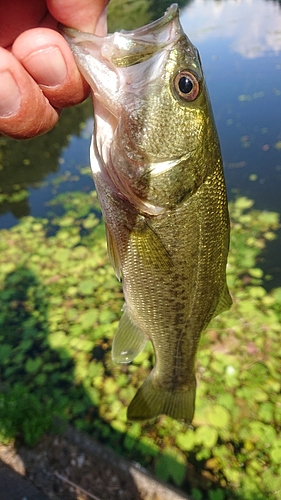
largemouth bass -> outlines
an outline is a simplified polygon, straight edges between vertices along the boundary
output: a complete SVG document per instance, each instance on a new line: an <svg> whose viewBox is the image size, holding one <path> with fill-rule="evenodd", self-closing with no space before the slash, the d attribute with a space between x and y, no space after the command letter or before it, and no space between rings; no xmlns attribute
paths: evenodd
<svg viewBox="0 0 281 500"><path fill-rule="evenodd" d="M113 359L122 363L131 362L144 347L147 340L151 340L155 353L155 366L130 404L127 413L129 420L146 420L165 414L190 423L193 417L196 388L195 361L200 335L213 317L230 307L231 301L226 282L225 272L229 243L229 221L220 147L198 51L184 33L180 24L178 7L174 3L160 19L134 31L122 31L103 38L69 29L63 30L80 69L93 91L94 117L94 130L91 151L91 167L106 226L109 256L118 278L122 277L125 302L122 316L113 343L112 351Z"/></svg>

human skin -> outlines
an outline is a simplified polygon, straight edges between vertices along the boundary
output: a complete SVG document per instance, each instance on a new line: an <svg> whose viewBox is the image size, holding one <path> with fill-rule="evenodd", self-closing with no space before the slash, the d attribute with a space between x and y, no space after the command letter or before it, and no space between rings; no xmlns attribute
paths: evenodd
<svg viewBox="0 0 281 500"><path fill-rule="evenodd" d="M108 0L75 0L30 0L26 2L19 0L0 0L0 18L1 22L0 37L0 133L18 139L30 138L44 133L51 129L58 121L62 108L71 106L82 102L89 93L89 87L78 70L68 44L58 30L60 23L73 28L94 33L101 36L105 35L107 30L106 17L106 7Z"/></svg>

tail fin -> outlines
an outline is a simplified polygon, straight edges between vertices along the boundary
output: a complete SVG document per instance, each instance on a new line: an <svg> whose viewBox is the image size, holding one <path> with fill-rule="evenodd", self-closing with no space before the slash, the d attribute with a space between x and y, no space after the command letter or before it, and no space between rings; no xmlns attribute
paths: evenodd
<svg viewBox="0 0 281 500"><path fill-rule="evenodd" d="M195 377L191 383L189 388L185 390L166 390L162 387L153 385L151 374L145 381L138 391L128 407L127 416L129 421L138 421L154 419L163 413L175 419L182 419L190 424L193 418L195 405L196 384Z"/></svg>

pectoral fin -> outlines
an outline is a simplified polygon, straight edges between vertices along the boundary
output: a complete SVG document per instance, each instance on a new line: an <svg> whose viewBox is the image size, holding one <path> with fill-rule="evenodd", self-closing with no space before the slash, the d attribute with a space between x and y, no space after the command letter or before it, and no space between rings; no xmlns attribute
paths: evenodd
<svg viewBox="0 0 281 500"><path fill-rule="evenodd" d="M130 235L130 240L133 247L137 252L140 260L144 263L144 266L167 272L171 270L173 266L173 262L170 255L157 234L152 228L144 217L140 217L138 221Z"/></svg>
<svg viewBox="0 0 281 500"><path fill-rule="evenodd" d="M112 359L118 363L128 363L132 361L144 348L148 340L148 339L135 323L133 322L128 313L126 309L122 316L118 326L117 331L113 340L112 351Z"/></svg>

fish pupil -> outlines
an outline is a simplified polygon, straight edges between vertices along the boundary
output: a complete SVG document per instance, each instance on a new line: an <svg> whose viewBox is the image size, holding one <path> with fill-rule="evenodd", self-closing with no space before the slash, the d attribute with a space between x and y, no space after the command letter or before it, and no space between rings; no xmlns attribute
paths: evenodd
<svg viewBox="0 0 281 500"><path fill-rule="evenodd" d="M193 82L186 76L182 76L179 80L178 84L179 88L179 89L182 93L187 94L191 92L193 88Z"/></svg>

